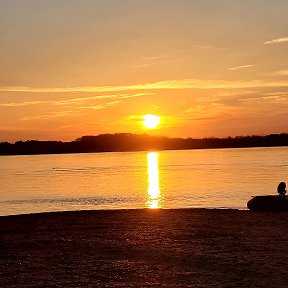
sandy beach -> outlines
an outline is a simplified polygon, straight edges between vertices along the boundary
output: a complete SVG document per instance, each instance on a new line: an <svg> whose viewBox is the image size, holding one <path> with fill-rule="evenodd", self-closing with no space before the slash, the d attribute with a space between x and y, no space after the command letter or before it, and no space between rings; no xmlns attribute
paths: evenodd
<svg viewBox="0 0 288 288"><path fill-rule="evenodd" d="M288 213L257 213L249 211L192 209L168 210L144 210L86 211L37 214L0 217L0 261L1 287L203 287L288 287Z"/></svg>

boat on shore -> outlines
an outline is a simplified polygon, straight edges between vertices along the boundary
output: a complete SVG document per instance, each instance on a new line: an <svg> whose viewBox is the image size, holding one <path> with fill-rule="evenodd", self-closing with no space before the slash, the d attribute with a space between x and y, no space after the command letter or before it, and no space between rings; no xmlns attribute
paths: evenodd
<svg viewBox="0 0 288 288"><path fill-rule="evenodd" d="M264 196L255 196L247 202L247 206L249 210L256 211L287 211L288 213L288 198L287 196L277 195L266 195Z"/></svg>

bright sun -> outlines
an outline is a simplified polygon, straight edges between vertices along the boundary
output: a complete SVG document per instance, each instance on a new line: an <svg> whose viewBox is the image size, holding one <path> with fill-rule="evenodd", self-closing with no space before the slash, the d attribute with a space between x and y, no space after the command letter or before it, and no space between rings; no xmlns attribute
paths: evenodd
<svg viewBox="0 0 288 288"><path fill-rule="evenodd" d="M160 121L160 117L155 115L149 114L142 116L143 120L143 122L142 122L144 126L148 129L154 129L159 125Z"/></svg>

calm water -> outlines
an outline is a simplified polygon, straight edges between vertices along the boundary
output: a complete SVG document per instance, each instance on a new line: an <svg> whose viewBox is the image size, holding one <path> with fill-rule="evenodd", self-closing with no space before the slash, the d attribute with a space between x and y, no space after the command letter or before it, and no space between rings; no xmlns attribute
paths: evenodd
<svg viewBox="0 0 288 288"><path fill-rule="evenodd" d="M5 215L52 211L90 209L123 209L148 207L177 208L194 207L217 208L230 208L245 209L247 201L252 195L271 194L276 193L276 187L280 181L288 181L288 148L278 148L221 149L151 152L71 154L63 155L11 156L0 157L0 215Z"/></svg>

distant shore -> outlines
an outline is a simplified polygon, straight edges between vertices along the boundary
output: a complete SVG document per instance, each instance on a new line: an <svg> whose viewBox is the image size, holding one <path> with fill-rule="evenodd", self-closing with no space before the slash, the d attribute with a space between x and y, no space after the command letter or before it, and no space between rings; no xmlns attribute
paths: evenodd
<svg viewBox="0 0 288 288"><path fill-rule="evenodd" d="M222 138L217 138L213 137L200 139L186 138L173 138L158 136L153 136L145 134L117 133L119 134L102 134L95 136L84 136L71 142L53 141L40 141L36 140L22 141L18 141L14 143L0 142L0 155L24 155L47 154L87 153L96 152L124 152L160 150L178 150L201 149L232 148L270 147L279 147L288 146L288 133L276 134L272 134L264 136L242 136Z"/></svg>
<svg viewBox="0 0 288 288"><path fill-rule="evenodd" d="M61 212L0 217L0 259L1 287L204 287L287 287L288 279L288 213L257 213L245 210L189 209L154 210L141 209L139 210L116 210Z"/></svg>

